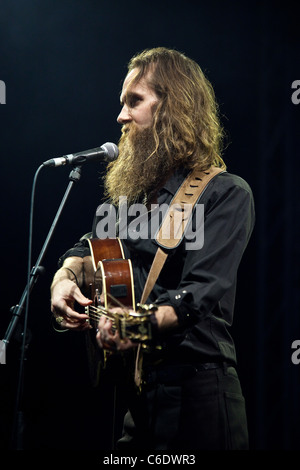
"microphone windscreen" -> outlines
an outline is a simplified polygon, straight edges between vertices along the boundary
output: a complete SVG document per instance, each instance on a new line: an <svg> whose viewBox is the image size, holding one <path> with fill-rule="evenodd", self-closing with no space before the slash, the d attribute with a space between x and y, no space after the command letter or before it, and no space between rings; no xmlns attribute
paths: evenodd
<svg viewBox="0 0 300 470"><path fill-rule="evenodd" d="M102 145L102 147L106 152L106 161L110 162L116 160L119 154L119 150L116 144L109 142L106 143Z"/></svg>

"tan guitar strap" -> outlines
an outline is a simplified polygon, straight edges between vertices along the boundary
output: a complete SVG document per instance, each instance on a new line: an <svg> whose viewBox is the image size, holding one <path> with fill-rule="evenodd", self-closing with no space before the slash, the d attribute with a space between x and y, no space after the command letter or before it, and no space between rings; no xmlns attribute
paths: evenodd
<svg viewBox="0 0 300 470"><path fill-rule="evenodd" d="M189 223L192 216L194 206L199 200L209 182L218 174L225 171L217 167L212 167L208 170L202 171L195 169L188 175L174 196L169 206L169 208L157 233L155 238L159 246L156 253L153 261L145 284L140 303L145 303L151 292L163 267L168 256L168 251L163 251L175 248L179 245L184 236L185 230ZM141 345L139 344L137 350L135 368L135 383L139 388L141 384L142 374L142 362Z"/></svg>

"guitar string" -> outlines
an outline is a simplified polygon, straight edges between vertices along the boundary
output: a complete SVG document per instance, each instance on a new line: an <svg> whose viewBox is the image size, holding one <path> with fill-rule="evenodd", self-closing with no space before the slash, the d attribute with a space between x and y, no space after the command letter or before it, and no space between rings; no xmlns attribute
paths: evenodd
<svg viewBox="0 0 300 470"><path fill-rule="evenodd" d="M113 314L108 311L103 307L101 307L89 306L89 310L91 309L92 311L88 314L90 318L90 319L99 321L98 320L102 317L100 316L105 316L111 320L112 320L113 323L112 328L113 331L116 331L118 328L115 322L114 323L115 318L112 316L115 314ZM144 341L148 339L146 334L146 336L141 338ZM102 312L104 312L99 314L98 311Z"/></svg>
<svg viewBox="0 0 300 470"><path fill-rule="evenodd" d="M90 318L95 319L99 319L102 317L100 316L105 316L110 319L113 320L115 320L115 315L104 308L91 306L89 308L89 312L88 314ZM91 314L90 312L91 309Z"/></svg>

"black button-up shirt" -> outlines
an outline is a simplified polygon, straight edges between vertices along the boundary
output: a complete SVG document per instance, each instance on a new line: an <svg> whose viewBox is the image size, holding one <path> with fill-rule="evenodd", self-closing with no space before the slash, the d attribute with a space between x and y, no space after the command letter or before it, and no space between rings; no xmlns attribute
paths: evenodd
<svg viewBox="0 0 300 470"><path fill-rule="evenodd" d="M238 266L253 229L255 217L253 195L249 186L241 177L225 172L214 177L205 190L197 204L204 204L204 244L197 249L187 249L185 237L176 249L169 250L168 257L156 284L147 301L159 305L172 305L179 319L179 326L176 330L170 331L164 335L162 354L174 360L201 362L211 362L226 361L234 364L236 360L234 342L229 332L233 319ZM158 245L153 237L131 239L133 238L122 239L126 258L130 258L133 266L135 297L139 301ZM176 172L159 191L157 200L158 204L169 204L188 172ZM60 264L68 256L86 256L90 252L84 238L60 259ZM94 239L97 235L97 227L101 219L96 215L91 235ZM197 227L196 214L194 211L192 225L195 234ZM144 221L148 224L150 212ZM129 216L128 223L132 220Z"/></svg>

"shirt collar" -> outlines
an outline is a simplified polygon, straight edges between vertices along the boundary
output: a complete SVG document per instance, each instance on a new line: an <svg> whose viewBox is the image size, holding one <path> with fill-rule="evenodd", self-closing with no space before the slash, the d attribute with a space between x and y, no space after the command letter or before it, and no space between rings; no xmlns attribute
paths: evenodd
<svg viewBox="0 0 300 470"><path fill-rule="evenodd" d="M180 186L190 171L190 170L185 168L181 169L176 169L171 176L165 183L161 189L158 194L158 198L162 193L162 192L167 191L170 193L174 196Z"/></svg>

